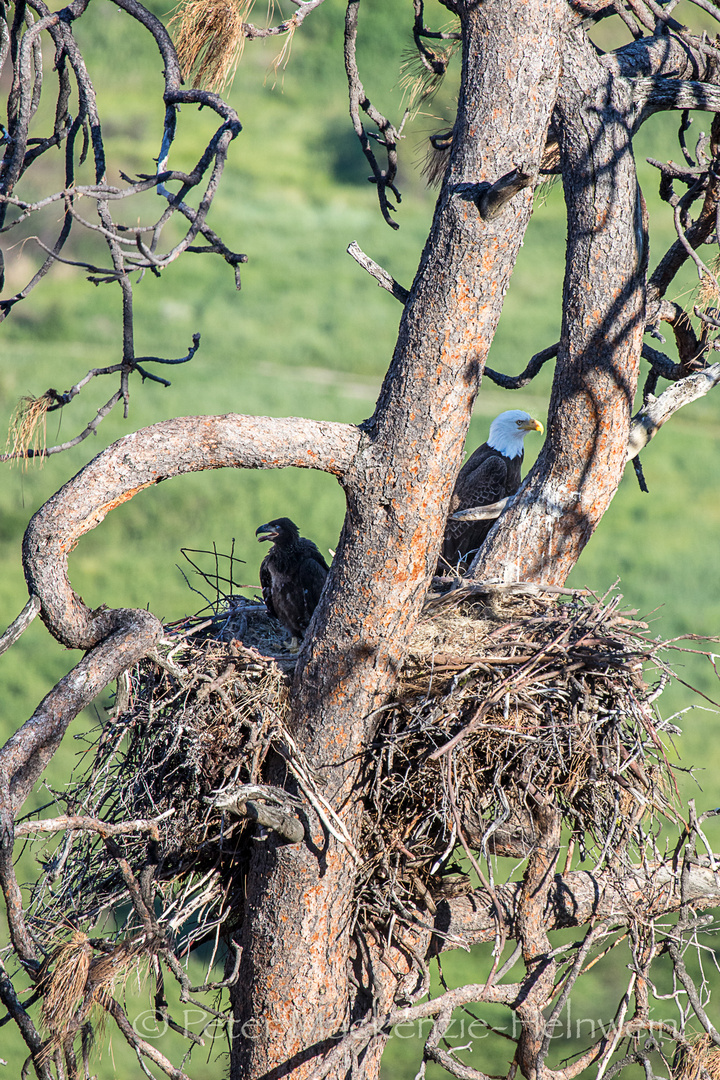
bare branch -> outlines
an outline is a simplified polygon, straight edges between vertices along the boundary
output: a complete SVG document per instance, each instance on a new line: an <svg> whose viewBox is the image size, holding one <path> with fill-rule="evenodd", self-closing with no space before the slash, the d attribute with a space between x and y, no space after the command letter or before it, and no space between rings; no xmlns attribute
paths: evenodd
<svg viewBox="0 0 720 1080"><path fill-rule="evenodd" d="M484 371L484 376L488 377L492 382L506 389L520 389L529 384L538 373L547 361L556 357L560 343L556 343L533 355L523 372L516 376L509 376L495 371L486 367Z"/></svg>
<svg viewBox="0 0 720 1080"><path fill-rule="evenodd" d="M629 438L627 460L633 459L654 436L660 428L678 409L705 395L720 382L720 362L678 381L666 389L658 398L650 397L632 420Z"/></svg>
<svg viewBox="0 0 720 1080"><path fill-rule="evenodd" d="M357 242L353 241L347 248L347 252L354 258L357 263L377 280L379 286L387 290L403 304L407 302L410 294L408 290L397 282L391 275L362 251Z"/></svg>
<svg viewBox="0 0 720 1080"><path fill-rule="evenodd" d="M174 807L154 818L134 820L116 823L110 823L83 815L64 815L54 818L23 821L15 826L15 838L36 833L53 833L61 831L92 831L104 836L126 835L135 832L157 832L157 825L175 813Z"/></svg>
<svg viewBox="0 0 720 1080"><path fill-rule="evenodd" d="M0 638L0 654L4 652L14 644L31 623L40 610L41 605L37 596L32 595L18 617L13 621L5 632Z"/></svg>
<svg viewBox="0 0 720 1080"><path fill-rule="evenodd" d="M394 183L397 172L397 143L399 132L373 105L365 93L357 67L356 50L359 0L348 0L345 25L345 63L349 89L351 119L363 151L372 169L373 175L370 179L376 184L382 215L387 224L396 230L399 226L390 215L396 209L388 198L388 190L394 195L397 202L401 202L401 195ZM369 137L360 118L361 108L379 129L378 142L385 148L387 159L387 169L381 169L372 150Z"/></svg>
<svg viewBox="0 0 720 1080"><path fill-rule="evenodd" d="M681 872L672 858L664 862L649 862L644 866L631 867L615 874L608 870L598 874L575 871L556 876L548 901L546 927L548 931L583 925L594 919L608 920L612 926L626 926L632 921L641 904L647 919L680 910L685 901L700 909L716 907L720 902L720 881L706 859L698 859L691 864L687 880L686 901L682 894ZM493 940L496 932L495 906L487 890L480 889L470 895L447 900L438 905L437 921L446 932L469 944ZM495 886L495 891L506 921L507 938L514 938L517 932L515 920L521 882ZM443 944L442 949L456 946Z"/></svg>
<svg viewBox="0 0 720 1080"><path fill-rule="evenodd" d="M0 318L4 318L37 286L57 261L87 269L95 284L119 284L122 294L123 316L122 362L105 370L119 373L119 388L77 437L42 452L55 454L77 444L97 429L104 416L122 399L127 417L129 405L129 377L134 369L144 378L167 384L165 380L136 365L133 325L132 288L128 273L135 269L148 269L157 274L187 250L221 255L233 268L239 288L239 267L247 257L229 250L205 221L220 180L230 144L241 130L237 114L216 93L183 89L180 69L172 42L162 22L134 0L113 0L151 33L164 61L165 107L162 145L156 175L132 181L121 172L129 187L122 190L106 184L106 156L94 86L70 24L84 12L88 0L75 0L61 15L50 11L42 0L27 0L40 17L38 21L30 20L24 33L21 15L13 26L16 43L12 51L14 73L9 140L0 172L0 229L12 229L31 214L57 200L65 203L61 230L53 246L35 238L48 257L23 289L0 303ZM221 122L190 174L167 169L166 162L174 139L179 105L195 105L215 111ZM66 141L64 190L31 204L12 194L19 178L48 147ZM39 35L49 32L55 45L59 83L53 138L30 140L30 125L37 109L43 85L38 66ZM169 204L158 222L129 228L114 224L110 204L153 187ZM103 267L93 261L68 259L61 253L74 224L103 237L110 255L110 264ZM95 185L75 188L76 139L89 131L95 166ZM189 222L182 239L166 252L157 251L163 227L177 213ZM79 215L76 204L80 194L95 200L98 224ZM79 101L77 116L71 122L67 110L74 79ZM208 177L196 210L187 201L187 195ZM20 212L12 223L5 224L5 214L14 205ZM165 185L175 180L181 184L178 193L169 192ZM317 5L316 0L310 0L299 19ZM194 242L201 235L207 244L197 249ZM142 236L149 233L152 240L146 245ZM80 164L86 150L85 144L80 151Z"/></svg>
<svg viewBox="0 0 720 1080"><path fill-rule="evenodd" d="M162 633L162 624L150 612L125 609L108 611L104 638L53 689L42 701L31 718L12 735L0 752L0 823L5 830L12 830L12 815L20 807L57 748L71 720L96 697L110 682L144 655L159 639Z"/></svg>
<svg viewBox="0 0 720 1080"><path fill-rule="evenodd" d="M292 0L298 5L298 10L288 19L275 26L263 28L244 22L242 28L243 33L248 39L261 38L294 32L311 12L324 2L324 0Z"/></svg>
<svg viewBox="0 0 720 1080"><path fill-rule="evenodd" d="M172 1080L192 1080L183 1070L176 1067L151 1043L141 1038L135 1031L126 1014L119 1003L113 998L108 995L103 995L99 1000L100 1004L112 1017L126 1040L135 1051L140 1061L142 1056L146 1057L165 1073Z"/></svg>
<svg viewBox="0 0 720 1080"><path fill-rule="evenodd" d="M515 1000L519 987L515 984L504 984L500 986L492 986L482 983L468 985L448 991L429 1001L416 1005L393 1010L368 1022L358 1024L333 1048L320 1065L309 1074L308 1080L323 1080L343 1059L351 1047L358 1053L374 1037L382 1032L388 1033L394 1026L441 1014L465 1004L482 1001L509 1004Z"/></svg>

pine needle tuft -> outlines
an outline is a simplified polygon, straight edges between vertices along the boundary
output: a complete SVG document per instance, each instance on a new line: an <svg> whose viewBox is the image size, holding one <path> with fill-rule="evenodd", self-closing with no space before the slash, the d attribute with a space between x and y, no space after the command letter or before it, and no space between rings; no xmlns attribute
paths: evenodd
<svg viewBox="0 0 720 1080"><path fill-rule="evenodd" d="M247 20L256 0L184 0L170 25L175 24L175 43L184 78L190 78L194 71L193 86L220 91L232 80L243 51L244 42L243 23Z"/></svg>
<svg viewBox="0 0 720 1080"><path fill-rule="evenodd" d="M6 445L7 452L14 458L23 459L27 465L28 457L38 457L42 460L46 446L46 424L47 412L55 399L49 392L40 397L26 396L21 398L11 418ZM28 454L29 449L32 453Z"/></svg>

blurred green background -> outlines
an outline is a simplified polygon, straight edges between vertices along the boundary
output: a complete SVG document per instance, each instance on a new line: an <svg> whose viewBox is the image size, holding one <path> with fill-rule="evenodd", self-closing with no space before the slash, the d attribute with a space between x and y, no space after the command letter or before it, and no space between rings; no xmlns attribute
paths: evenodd
<svg viewBox="0 0 720 1080"><path fill-rule="evenodd" d="M161 419L189 414L234 412L305 416L355 423L370 415L394 345L401 308L345 252L352 240L408 287L413 279L436 199L421 175L428 135L452 122L456 74L408 126L401 150L399 232L386 227L348 116L342 52L343 0L326 0L294 37L287 66L275 72L271 64L283 45L279 39L248 43L228 97L243 121L208 222L232 249L248 253L241 293L234 290L231 268L217 258L188 254L156 278L147 275L135 289L136 353L181 357L198 331L202 346L190 365L152 369L173 380L170 388L133 380L129 420L116 408L94 437L39 466L3 468L0 490L0 630L15 617L27 599L20 558L21 537L32 513L94 455L123 434ZM90 605L147 607L167 621L195 611L202 603L178 570L183 548L234 550L244 561L242 583L254 590L262 551L253 536L259 523L287 514L325 550L335 546L345 510L342 490L328 475L297 470L264 473L225 470L184 477L143 492L115 511L79 544L70 561L71 583ZM619 578L626 605L649 619L657 636L714 635L720 628L720 560L717 549L720 515L720 391L678 413L642 455L650 494L641 493L631 468L569 582L604 593ZM59 265L3 324L4 350L0 374L0 427L7 428L18 398L54 387L65 391L91 368L119 362L122 348L119 289L89 284L79 270ZM122 172L151 172L159 150L163 116L161 65L155 46L130 18L109 4L93 5L75 28L96 83L112 182ZM557 182L540 191L488 364L511 375L519 372L533 353L557 340L560 326L565 230L562 188ZM367 0L361 7L359 62L367 93L395 121L403 114L402 63L411 50L411 13L406 4ZM0 735L14 731L79 655L58 647L37 619L12 651L0 658ZM700 810L720 801L712 706L676 683L660 701L665 716L682 710L682 764L697 767L696 779L684 778L683 794L696 796ZM638 167L651 218L651 262L656 262L674 236L671 214L657 196L658 178L644 157L677 158L676 117L655 117L637 140ZM512 394L484 382L468 439L471 447L485 439L490 419L504 408L522 407L545 421L552 365L530 387ZM55 206L29 224L24 239L5 237L6 297L23 287L44 257L31 235L51 243L59 228ZM116 386L98 378L65 411L48 417L48 445L76 435ZM170 165L191 169L215 124L207 113L184 108ZM609 1020L606 1006L623 965L598 966L594 989L573 994L577 1015ZM17 192L28 199L62 186L62 153L49 152ZM52 784L61 786L82 747L72 737L102 719L102 704L75 724L48 773ZM420 1042L397 1036L387 1052L387 1076L413 1077L417 1068ZM682 678L718 699L717 679L710 664L691 654L677 656ZM449 979L479 981L489 969L487 949L444 962ZM95 1065L99 1078L130 1074L132 1059L116 1037ZM509 1044L498 1039L491 1053L481 1040L468 1060L490 1072L505 1072ZM8 1075L18 1075L23 1050L5 1027L0 1057L9 1059ZM78 235L70 255L106 263L101 243ZM698 278L689 270L675 284L671 297L689 303ZM189 1069L199 1080L219 1075L214 1051ZM150 194L126 211L128 222L157 211ZM447 25L447 11L434 3L426 5L429 23ZM698 114L691 130L691 143L711 120ZM525 460L533 462L540 443L529 437ZM615 44L613 25L603 29L605 47ZM149 7L167 19L166 5L156 0ZM137 1011L149 1005L139 990ZM87 165L77 179L92 179Z"/></svg>

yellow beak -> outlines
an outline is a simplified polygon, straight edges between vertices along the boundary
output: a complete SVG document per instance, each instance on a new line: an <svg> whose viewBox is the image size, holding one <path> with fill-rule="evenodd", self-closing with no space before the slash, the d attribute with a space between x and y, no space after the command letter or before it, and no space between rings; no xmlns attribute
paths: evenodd
<svg viewBox="0 0 720 1080"><path fill-rule="evenodd" d="M532 418L525 422L521 426L527 431L536 431L542 434L544 432L544 428L541 422Z"/></svg>

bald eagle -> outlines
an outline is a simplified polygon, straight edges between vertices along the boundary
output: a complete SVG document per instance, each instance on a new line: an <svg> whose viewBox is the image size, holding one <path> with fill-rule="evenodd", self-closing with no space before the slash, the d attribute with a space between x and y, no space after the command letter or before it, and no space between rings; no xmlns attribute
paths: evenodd
<svg viewBox="0 0 720 1080"><path fill-rule="evenodd" d="M491 424L487 442L474 451L459 473L451 500L449 515L459 510L495 503L515 493L520 486L525 434L530 431L544 432L543 425L524 411L510 409L496 417ZM468 565L484 541L495 520L465 521L454 521L450 519L446 525L439 570Z"/></svg>
<svg viewBox="0 0 720 1080"><path fill-rule="evenodd" d="M255 531L259 542L273 541L272 547L262 562L260 569L260 583L268 614L291 632L292 640L291 648L296 648L299 639L303 637L319 600L329 568L321 552L311 540L300 537L298 528L290 518L279 518L261 526Z"/></svg>

